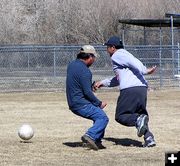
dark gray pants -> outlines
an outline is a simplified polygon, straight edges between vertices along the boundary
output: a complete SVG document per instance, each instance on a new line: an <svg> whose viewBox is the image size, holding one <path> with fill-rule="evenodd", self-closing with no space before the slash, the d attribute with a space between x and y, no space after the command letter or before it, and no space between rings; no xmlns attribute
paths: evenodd
<svg viewBox="0 0 180 166"><path fill-rule="evenodd" d="M121 89L120 95L118 98L117 105L116 109L115 120L119 123L126 126L136 126L136 122L139 115L144 114L148 115L148 113L146 109L147 97L147 88L145 87L131 87L133 88L129 88L122 90ZM153 136L148 127L148 129L144 135L144 139L148 138L150 136L154 137Z"/></svg>
<svg viewBox="0 0 180 166"><path fill-rule="evenodd" d="M137 118L139 115L144 114L148 115L146 108L147 98L147 88L145 87L131 87L133 88L128 88L120 91L120 95L117 102L116 112L115 116L115 120L123 125L128 126L135 126Z"/></svg>

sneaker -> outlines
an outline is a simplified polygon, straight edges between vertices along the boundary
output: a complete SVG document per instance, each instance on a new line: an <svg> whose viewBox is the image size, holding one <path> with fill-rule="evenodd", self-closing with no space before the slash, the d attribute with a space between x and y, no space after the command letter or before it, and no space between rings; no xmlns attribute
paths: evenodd
<svg viewBox="0 0 180 166"><path fill-rule="evenodd" d="M103 145L102 144L101 142L96 142L96 144L99 150L100 149L105 149L107 148Z"/></svg>
<svg viewBox="0 0 180 166"><path fill-rule="evenodd" d="M148 120L149 120L147 115L143 114L139 116L136 123L137 133L138 137L140 137L145 134L146 130L147 132L148 124Z"/></svg>
<svg viewBox="0 0 180 166"><path fill-rule="evenodd" d="M143 147L152 147L156 146L156 144L154 138L151 136L149 136L149 137L145 139L145 143L144 143Z"/></svg>
<svg viewBox="0 0 180 166"><path fill-rule="evenodd" d="M98 147L93 139L92 139L87 135L86 134L81 137L82 142L86 144L88 148L95 150L98 150Z"/></svg>

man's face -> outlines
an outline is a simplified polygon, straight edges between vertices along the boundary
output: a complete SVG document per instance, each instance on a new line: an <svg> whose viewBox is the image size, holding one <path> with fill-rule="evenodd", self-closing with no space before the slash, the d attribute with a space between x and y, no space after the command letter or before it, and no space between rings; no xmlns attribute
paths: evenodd
<svg viewBox="0 0 180 166"><path fill-rule="evenodd" d="M113 46L107 46L107 52L108 52L110 56L112 56L116 50L117 49Z"/></svg>
<svg viewBox="0 0 180 166"><path fill-rule="evenodd" d="M94 56L90 56L87 60L87 66L90 67L95 61L96 57Z"/></svg>

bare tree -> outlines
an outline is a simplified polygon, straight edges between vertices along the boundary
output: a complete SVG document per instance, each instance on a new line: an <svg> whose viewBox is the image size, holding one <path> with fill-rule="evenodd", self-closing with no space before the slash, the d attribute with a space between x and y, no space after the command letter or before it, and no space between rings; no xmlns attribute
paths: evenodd
<svg viewBox="0 0 180 166"><path fill-rule="evenodd" d="M110 35L119 35L122 33L121 26L118 21L119 19L128 18L163 18L166 12L173 12L180 13L180 0L106 0L87 0L89 1L81 0L0 0L0 17L1 21L0 28L0 44L68 44L91 43L103 43Z"/></svg>

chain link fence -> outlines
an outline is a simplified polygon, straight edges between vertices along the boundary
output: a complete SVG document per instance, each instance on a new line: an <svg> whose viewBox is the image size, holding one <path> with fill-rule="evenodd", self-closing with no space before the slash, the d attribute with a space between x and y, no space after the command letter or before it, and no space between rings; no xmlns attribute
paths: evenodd
<svg viewBox="0 0 180 166"><path fill-rule="evenodd" d="M31 91L35 90L56 91L65 91L66 70L68 63L75 59L78 52L79 52L80 46L4 46L0 48L0 92L17 91ZM151 88L176 87L180 86L179 82L175 76L176 74L180 74L180 58L179 60L180 49L179 44L172 47L173 46L126 46L126 49L139 59L148 67L155 65L157 65L158 68L155 74L145 76L148 81ZM106 47L97 45L95 47L100 56L95 63L91 66L91 70L93 74L93 80L100 80L105 78L114 76L114 73L112 71L111 61L109 56L106 51Z"/></svg>

